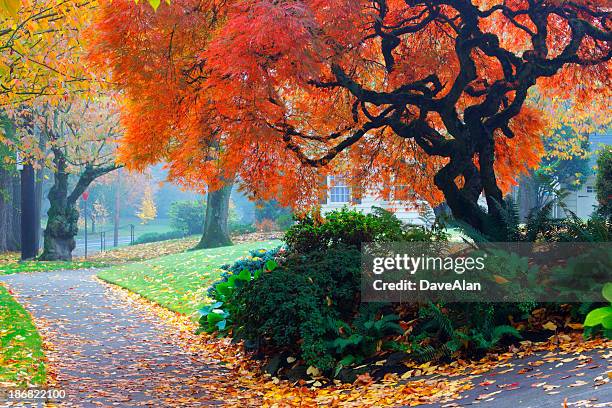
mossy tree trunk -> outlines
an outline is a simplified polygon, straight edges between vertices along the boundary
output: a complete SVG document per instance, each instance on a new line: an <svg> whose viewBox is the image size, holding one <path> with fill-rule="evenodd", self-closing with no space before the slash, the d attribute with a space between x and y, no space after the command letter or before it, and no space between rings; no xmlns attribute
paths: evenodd
<svg viewBox="0 0 612 408"><path fill-rule="evenodd" d="M228 182L220 189L207 193L207 202L206 213L202 238L196 247L196 249L212 248L233 245L229 234L228 223L230 198L233 185L233 182Z"/></svg>
<svg viewBox="0 0 612 408"><path fill-rule="evenodd" d="M78 232L78 220L77 201L91 183L97 178L114 170L119 167L112 165L97 167L87 164L81 173L75 186L70 193L69 188L69 175L67 171L67 163L65 154L60 148L53 148L55 169L54 178L54 183L48 194L50 205L48 212L48 221L44 233L44 246L43 253L40 257L41 260L59 260L68 261L72 259L72 252L76 246L75 237Z"/></svg>

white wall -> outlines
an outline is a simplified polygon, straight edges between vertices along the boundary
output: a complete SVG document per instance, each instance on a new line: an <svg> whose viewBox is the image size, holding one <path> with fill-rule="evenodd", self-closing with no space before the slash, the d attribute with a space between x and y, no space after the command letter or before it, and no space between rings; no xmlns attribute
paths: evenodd
<svg viewBox="0 0 612 408"><path fill-rule="evenodd" d="M359 203L349 202L338 203L336 202L332 203L329 190L328 188L327 202L321 205L321 210L322 214L341 209L345 207L351 209L359 211L365 214L369 214L373 211L373 207L378 207L393 212L397 218L406 224L415 225L425 225L426 221L423 216L428 211L433 219L433 211L427 203L422 202L420 207L424 210L416 209L414 203L402 201L388 201L380 199L373 193L365 193ZM328 187L331 186L328 179Z"/></svg>

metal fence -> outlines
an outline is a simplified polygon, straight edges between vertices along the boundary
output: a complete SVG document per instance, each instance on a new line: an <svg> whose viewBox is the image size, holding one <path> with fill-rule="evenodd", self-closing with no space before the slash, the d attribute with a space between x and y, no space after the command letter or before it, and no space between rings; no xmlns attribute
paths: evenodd
<svg viewBox="0 0 612 408"><path fill-rule="evenodd" d="M73 254L77 256L82 256L86 257L95 253L103 252L113 247L135 244L135 224L128 224L120 226L117 230L117 239L115 239L115 228L92 232L88 231L81 236L76 236L76 246Z"/></svg>

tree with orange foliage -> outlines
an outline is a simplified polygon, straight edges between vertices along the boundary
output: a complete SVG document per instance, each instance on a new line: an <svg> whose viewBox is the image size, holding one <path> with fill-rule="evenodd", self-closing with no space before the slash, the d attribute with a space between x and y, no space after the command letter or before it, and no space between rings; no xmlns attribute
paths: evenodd
<svg viewBox="0 0 612 408"><path fill-rule="evenodd" d="M390 183L410 186L414 196L435 204L445 199L456 218L490 235L503 236L504 193L522 173L537 165L543 152L541 137L548 125L546 108L528 97L535 90L544 98L573 98L578 113L582 103L607 108L610 96L610 58L612 54L609 7L593 0L320 0L282 1L258 0L235 3L196 49L184 49L183 60L192 64L181 71L188 75L189 103L165 113L200 118L212 132L193 132L194 125L185 127L191 131L172 134L150 132L148 138L126 136L121 147L136 163L178 144L184 146L181 166L175 167L175 175L189 183L214 183L222 172L238 174L249 190L261 198L277 198L284 203L313 203L320 187L320 175L340 171L363 189L387 189ZM210 166L208 147L221 137L221 149L215 152L215 166ZM141 89L156 81L142 77ZM486 210L477 203L481 194L486 200ZM208 165L189 167L189 161ZM142 121L142 117L135 116L127 121ZM211 26L194 24L193 29Z"/></svg>
<svg viewBox="0 0 612 408"><path fill-rule="evenodd" d="M222 133L209 109L192 109L198 102L198 77L203 74L199 54L224 16L226 1L175 0L156 11L147 6L137 5L131 0L123 0L104 5L91 34L91 60L104 70L110 69L114 81L124 93L122 112L126 133L122 140L119 160L132 169L142 170L150 164L163 161L168 163L170 179L203 193L207 192L207 210L200 248L231 245L227 224L230 198L234 177L233 172L225 172L219 156ZM214 181L199 176L210 173L215 173Z"/></svg>

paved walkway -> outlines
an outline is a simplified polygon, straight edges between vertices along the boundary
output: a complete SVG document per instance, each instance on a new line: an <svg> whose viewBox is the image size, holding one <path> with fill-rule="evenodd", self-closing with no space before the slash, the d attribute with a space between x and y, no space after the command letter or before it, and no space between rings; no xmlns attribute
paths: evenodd
<svg viewBox="0 0 612 408"><path fill-rule="evenodd" d="M95 272L90 270L9 275L2 278L17 295L18 299L29 309L38 323L43 323L44 338L53 346L47 353L53 371L57 371L57 388L66 390L69 399L60 406L96 407L103 406L131 407L136 406L162 407L167 406L195 406L185 402L197 398L201 403L196 406L219 405L205 391L217 382L224 369L217 367L212 367L181 348L164 335L165 327L155 320L154 316L145 316L118 298L103 285L94 279Z"/></svg>
<svg viewBox="0 0 612 408"><path fill-rule="evenodd" d="M480 407L503 408L561 408L568 407L597 408L612 407L612 387L607 372L612 370L612 350L601 349L578 353L540 352L521 359L514 359L501 364L494 369L483 374L467 376L475 387L464 393L459 399L447 404L428 405L423 407Z"/></svg>

